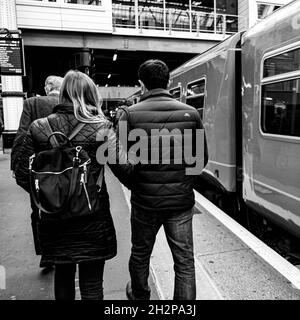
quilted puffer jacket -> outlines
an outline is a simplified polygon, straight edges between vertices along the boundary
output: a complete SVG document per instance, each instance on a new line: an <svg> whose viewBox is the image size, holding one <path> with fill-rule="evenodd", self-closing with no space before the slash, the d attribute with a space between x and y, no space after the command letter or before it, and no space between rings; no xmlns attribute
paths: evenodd
<svg viewBox="0 0 300 320"><path fill-rule="evenodd" d="M193 190L196 174L200 175L201 170L194 175L187 175L186 172L187 165L183 160L181 164L175 164L174 158L174 154L171 143L170 164L163 164L161 157L158 164L149 163L137 165L134 170L135 174L135 184L131 194L131 202L132 206L140 210L148 212L169 212L178 213L186 211L190 209L194 206L194 194ZM156 129L160 130L166 129L170 132L174 129L179 129L182 134L184 129L190 129L194 138L196 129L203 129L203 127L198 111L194 108L178 101L173 98L167 90L159 89L152 89L141 97L140 102L128 108L128 112L124 112L120 117L120 121L127 121L130 130L139 128L147 131L148 141L148 145L144 151L149 154L149 150L154 148L151 144L151 130ZM204 142L201 147L204 157L204 166L207 164L208 158L206 139L204 134ZM191 147L195 152L195 143Z"/></svg>
<svg viewBox="0 0 300 320"><path fill-rule="evenodd" d="M115 256L117 251L115 231L110 211L109 198L104 178L100 194L102 208L94 216L84 216L75 220L56 221L42 220L40 222L39 234L43 261L51 263L77 263L85 261L101 259L109 259ZM29 191L29 180L28 159L34 153L39 152L48 148L47 137L39 120L35 120L31 125L24 140L15 171L17 183L27 191ZM81 145L88 154L91 160L91 169L97 176L103 167L96 161L96 153L99 146L102 142L96 141L96 135L105 135L111 126L110 122L103 120L103 122L90 124L86 124L80 132L72 140L74 144ZM52 131L59 131L68 136L72 131L78 122L73 113L73 106L70 104L62 104L55 107L53 113L48 118ZM131 165L123 164L125 165L113 165L111 168L117 177L130 189L130 180ZM110 137L111 141L111 146L116 146L115 135Z"/></svg>
<svg viewBox="0 0 300 320"><path fill-rule="evenodd" d="M23 109L18 130L14 140L13 146L11 152L11 170L15 170L15 164L18 160L19 152L21 148L24 138L30 125L33 121L37 119L46 117L51 114L54 108L59 102L59 95L55 93L51 93L47 96L32 97L25 100L23 104Z"/></svg>

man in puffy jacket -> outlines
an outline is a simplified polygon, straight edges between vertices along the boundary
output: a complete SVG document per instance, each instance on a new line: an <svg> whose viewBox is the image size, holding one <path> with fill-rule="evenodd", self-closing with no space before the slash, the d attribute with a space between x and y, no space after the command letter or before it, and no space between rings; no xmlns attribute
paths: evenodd
<svg viewBox="0 0 300 320"><path fill-rule="evenodd" d="M51 114L54 108L59 102L59 93L63 78L58 76L51 75L46 78L45 83L45 88L46 96L41 96L33 97L29 98L24 101L22 114L20 120L19 126L13 145L11 153L11 170L14 172L18 161L20 156L20 153L24 138L31 124L34 120L48 116ZM40 254L39 244L38 237L38 225L39 221L38 214L38 210L32 200L31 202L32 212L31 216L33 235L36 254ZM40 267L49 267L41 261Z"/></svg>
<svg viewBox="0 0 300 320"><path fill-rule="evenodd" d="M137 129L147 134L146 138L139 146L139 153L137 157L141 162L135 166L135 184L131 193L131 210L132 246L129 267L131 279L126 288L127 299L142 300L150 299L150 290L148 283L150 257L152 252L158 230L163 226L169 246L173 254L175 275L174 300L192 300L196 298L195 274L193 244L192 219L193 215L192 210L195 202L193 189L196 176L200 174L203 167L207 162L207 153L205 136L200 116L196 109L174 99L166 89L169 81L169 70L165 63L159 60L148 60L140 66L138 73L143 92L139 103L129 107L120 117L119 128L127 121L128 131L129 157L133 149L130 136ZM191 161L183 161L183 149L178 156L178 151L187 137L184 135L190 135L191 143L185 142L185 146L195 152L197 142L201 155L202 165L196 170L187 173L191 166ZM170 145L169 150L161 146L164 138L170 138ZM196 141L196 134L197 130L202 132L202 140ZM120 134L121 141L124 135ZM160 154L154 154L159 150ZM145 159L147 153L149 158ZM179 145L177 141L182 141Z"/></svg>

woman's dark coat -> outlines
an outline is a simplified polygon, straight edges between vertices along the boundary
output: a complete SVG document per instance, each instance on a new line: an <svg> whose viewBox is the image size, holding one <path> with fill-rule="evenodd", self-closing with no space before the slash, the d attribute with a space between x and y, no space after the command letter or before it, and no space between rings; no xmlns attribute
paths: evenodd
<svg viewBox="0 0 300 320"><path fill-rule="evenodd" d="M110 211L109 198L104 178L99 196L101 199L102 208L93 216L82 217L75 220L55 221L41 220L39 234L43 261L56 264L61 263L76 263L93 260L104 259L109 259L115 256L117 252L116 238L115 231ZM27 191L29 191L29 180L28 159L33 154L49 148L46 135L40 120L37 120L32 123L24 140L20 158L16 166L16 177L17 183ZM96 141L96 136L106 135L109 130L110 150L116 147L115 135L110 132L111 126L110 122L104 120L99 123L87 123L72 141L75 146L81 145L88 154L91 160L91 169L97 177L103 167L96 161L96 154L98 147L104 142ZM48 118L52 131L59 131L68 136L72 131L78 122L73 113L73 106L69 104L55 106L53 113ZM110 166L113 171L123 183L129 187L129 176L130 166L126 165Z"/></svg>

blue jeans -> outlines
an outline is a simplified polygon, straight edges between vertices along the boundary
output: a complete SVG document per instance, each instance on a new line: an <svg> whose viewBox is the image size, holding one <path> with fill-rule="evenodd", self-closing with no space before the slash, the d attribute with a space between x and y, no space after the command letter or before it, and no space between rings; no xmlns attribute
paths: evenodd
<svg viewBox="0 0 300 320"><path fill-rule="evenodd" d="M150 290L148 282L150 257L154 246L156 236L161 226L163 225L167 240L172 253L174 262L175 280L173 300L192 300L196 299L195 268L194 263L193 241L192 220L193 215L192 210L177 214L171 212L167 213L162 213L156 212L148 213L132 208L131 215L132 241L132 245L131 254L129 262L129 269L131 280L132 293L136 300L150 300Z"/></svg>

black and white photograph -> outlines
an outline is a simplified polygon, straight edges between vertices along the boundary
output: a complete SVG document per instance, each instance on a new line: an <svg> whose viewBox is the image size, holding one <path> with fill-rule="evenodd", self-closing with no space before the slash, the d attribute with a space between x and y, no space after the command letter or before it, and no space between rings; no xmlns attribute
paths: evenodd
<svg viewBox="0 0 300 320"><path fill-rule="evenodd" d="M20 0L0 0L0 303L9 302L9 308L15 308L11 300L66 302L81 300L98 300L100 317L203 319L223 309L224 316L234 309L233 301L250 312L261 305L273 309L282 300L290 302L300 300L300 0Z"/></svg>

